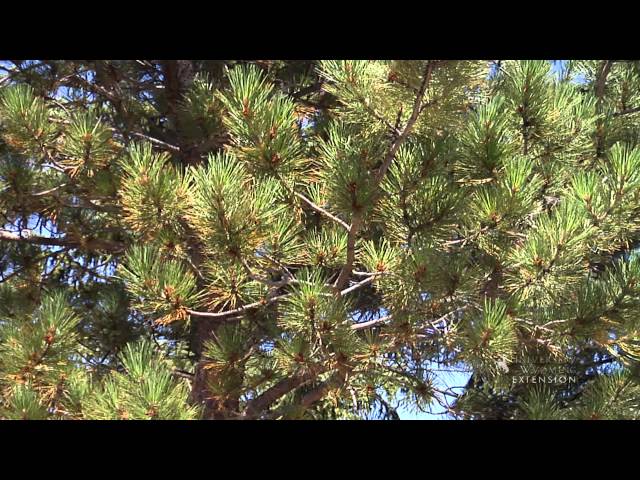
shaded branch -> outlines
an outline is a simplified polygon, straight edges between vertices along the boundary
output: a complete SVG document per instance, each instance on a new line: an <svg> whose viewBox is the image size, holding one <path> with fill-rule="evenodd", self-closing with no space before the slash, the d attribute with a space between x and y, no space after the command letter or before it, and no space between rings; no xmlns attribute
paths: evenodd
<svg viewBox="0 0 640 480"><path fill-rule="evenodd" d="M347 381L348 369L346 368L340 368L327 380L312 390L304 394L300 402L303 407L308 408L323 398L330 389L339 388Z"/></svg>
<svg viewBox="0 0 640 480"><path fill-rule="evenodd" d="M78 240L67 238L57 238L45 237L31 234L27 236L23 236L13 233L4 231L0 231L0 241L6 241L20 243L27 243L39 245L54 246L63 246L82 249L91 251L94 250L103 250L113 253L122 252L125 248L125 243L102 239L86 239Z"/></svg>
<svg viewBox="0 0 640 480"><path fill-rule="evenodd" d="M277 383L255 398L249 401L243 414L242 417L246 419L250 419L258 417L261 413L265 412L270 406L280 398L296 388L314 379L318 374L322 373L322 370L315 372L309 371L302 374L295 375L285 378Z"/></svg>
<svg viewBox="0 0 640 480"><path fill-rule="evenodd" d="M614 113L613 116L621 116L636 113L640 112L640 107L633 107L635 108L630 108L620 111Z"/></svg>

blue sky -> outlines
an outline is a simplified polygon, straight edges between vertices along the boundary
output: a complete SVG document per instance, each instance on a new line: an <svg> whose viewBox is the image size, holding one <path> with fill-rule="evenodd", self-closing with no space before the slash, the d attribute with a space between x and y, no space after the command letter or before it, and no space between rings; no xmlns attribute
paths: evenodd
<svg viewBox="0 0 640 480"><path fill-rule="evenodd" d="M457 387L464 387L470 378L470 372L460 371L461 367L453 368L447 368L434 362L430 363L435 375L435 385L437 389L444 390L451 388L453 392L459 394L463 392L463 388L454 388ZM437 401L433 401L429 408L435 413L421 412L403 407L397 410L401 420L441 420L452 419L446 414L437 414L445 410ZM449 397L449 403L452 403L453 397Z"/></svg>

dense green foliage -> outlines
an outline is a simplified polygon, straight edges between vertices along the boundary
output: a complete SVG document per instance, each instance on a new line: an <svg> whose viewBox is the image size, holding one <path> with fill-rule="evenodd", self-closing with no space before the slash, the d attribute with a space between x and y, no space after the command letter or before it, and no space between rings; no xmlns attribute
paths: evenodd
<svg viewBox="0 0 640 480"><path fill-rule="evenodd" d="M1 63L0 109L0 419L268 419L397 418L398 402L417 410L437 409L457 418L546 419L637 418L640 414L640 260L633 255L640 237L640 61L571 61L554 70L549 61L14 61ZM468 368L472 375L464 390L442 387L441 371ZM521 381L532 365L554 381Z"/></svg>

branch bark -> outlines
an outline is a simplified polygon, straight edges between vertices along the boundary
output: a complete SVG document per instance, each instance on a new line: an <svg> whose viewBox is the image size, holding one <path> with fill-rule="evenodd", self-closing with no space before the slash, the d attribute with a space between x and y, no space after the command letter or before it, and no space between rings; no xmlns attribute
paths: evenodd
<svg viewBox="0 0 640 480"><path fill-rule="evenodd" d="M308 371L303 374L300 374L285 378L274 385L257 397L249 401L243 414L243 418L248 419L258 418L260 414L268 410L271 405L281 397L298 387L314 379L319 374L323 371L312 372Z"/></svg>
<svg viewBox="0 0 640 480"><path fill-rule="evenodd" d="M602 107L604 99L606 84L606 80L611 70L613 64L613 60L605 60L602 64L596 80L595 89L597 100L597 113L602 114ZM601 158L604 153L604 141L603 120L598 118L596 132L596 155Z"/></svg>
<svg viewBox="0 0 640 480"><path fill-rule="evenodd" d="M339 369L327 380L303 396L300 403L303 407L307 408L322 399L331 388L341 387L346 381L349 369L343 367Z"/></svg>

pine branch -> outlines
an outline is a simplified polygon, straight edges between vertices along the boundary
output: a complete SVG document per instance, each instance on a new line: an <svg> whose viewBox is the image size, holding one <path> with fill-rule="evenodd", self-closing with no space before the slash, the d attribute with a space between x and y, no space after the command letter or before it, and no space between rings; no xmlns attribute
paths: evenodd
<svg viewBox="0 0 640 480"><path fill-rule="evenodd" d="M340 225L348 231L352 228L346 223L342 220L316 204L307 198L303 195L297 192L294 192L294 196L295 195L306 203L310 207L314 210L320 213Z"/></svg>
<svg viewBox="0 0 640 480"><path fill-rule="evenodd" d="M391 123L372 107L370 105L361 95L357 95L357 99L362 105L369 114L370 114L377 120L384 125L389 132L396 136L401 135L401 133L397 126L394 127Z"/></svg>
<svg viewBox="0 0 640 480"><path fill-rule="evenodd" d="M38 245L57 246L62 246L81 249L90 251L99 250L107 251L113 253L118 253L124 251L125 247L125 243L102 239L90 239L85 241L73 240L75 239L46 237L35 235L23 236L13 233L4 231L0 231L0 240L19 243L29 243Z"/></svg>
<svg viewBox="0 0 640 480"><path fill-rule="evenodd" d="M45 196L50 194L55 193L64 188L69 184L64 183L60 185L47 190L46 190L31 194L32 197L36 197Z"/></svg>
<svg viewBox="0 0 640 480"><path fill-rule="evenodd" d="M111 277L109 276L104 275L98 272L94 269L88 267L79 262L71 257L69 257L69 261L73 264L80 268L84 273L88 273L88 274L104 280L110 280Z"/></svg>
<svg viewBox="0 0 640 480"><path fill-rule="evenodd" d="M349 231L347 241L347 252L346 261L337 278L334 284L334 288L338 290L344 285L350 276L355 258L355 246L357 233L363 222L362 214L356 214L353 219Z"/></svg>
<svg viewBox="0 0 640 480"><path fill-rule="evenodd" d="M283 294L242 306L232 310L217 312L205 312L189 309L186 310L190 315L198 317L215 318L223 318L233 316L238 316L251 309L257 308L268 305L289 297L292 294ZM339 296L343 296L367 285L373 282L377 276L383 273L377 272L370 275L365 279L339 292ZM291 277L278 282L270 282L273 286L280 287L292 283L297 283L302 282ZM330 296L330 294L325 295Z"/></svg>
<svg viewBox="0 0 640 480"><path fill-rule="evenodd" d="M193 316L211 318L222 318L230 316L242 314L248 310L259 307L269 305L289 296L289 294L285 294L256 302L231 310L219 312L204 312L188 309L185 311Z"/></svg>
<svg viewBox="0 0 640 480"><path fill-rule="evenodd" d="M143 133L135 131L128 131L124 133L118 128L111 127L107 127L107 130L117 134L121 137L125 135L133 136L141 139L146 140L158 146L170 151L177 153L181 152L180 147L173 145L159 139L155 138ZM62 125L70 125L71 121L64 119L53 119L52 121Z"/></svg>
<svg viewBox="0 0 640 480"><path fill-rule="evenodd" d="M349 371L349 369L344 367L338 369L330 378L309 392L304 394L300 402L303 407L308 408L323 398L327 392L329 390L333 388L340 388L346 382Z"/></svg>
<svg viewBox="0 0 640 480"><path fill-rule="evenodd" d="M602 63L598 76L595 87L596 87L596 95L600 102L604 96L604 92L606 84L606 80L613 64L613 60L607 60Z"/></svg>
<svg viewBox="0 0 640 480"><path fill-rule="evenodd" d="M596 108L598 113L602 113L602 106L604 99L606 83L606 80L611 70L613 63L611 60L605 60L602 64L596 80L595 89L597 100L597 104ZM604 148L604 141L603 120L599 119L597 123L596 134L596 153L598 157L602 156Z"/></svg>
<svg viewBox="0 0 640 480"><path fill-rule="evenodd" d="M414 103L412 113L403 130L398 137L393 143L375 178L375 185L377 186L381 183L397 152L401 145L405 142L412 130L419 116L423 102L424 96L429 85L434 67L434 63L428 61L424 73L422 82Z"/></svg>
<svg viewBox="0 0 640 480"><path fill-rule="evenodd" d="M296 388L314 379L325 370L321 370L314 372L310 371L285 378L274 385L257 397L249 401L242 416L245 419L253 419L259 417L259 415L267 410L275 402L280 398Z"/></svg>
<svg viewBox="0 0 640 480"><path fill-rule="evenodd" d="M347 288L340 291L340 296L343 296L353 291L358 289L371 283L375 280L377 276L373 275Z"/></svg>
<svg viewBox="0 0 640 480"><path fill-rule="evenodd" d="M100 95L105 98L111 102L115 105L119 103L120 99L113 93L107 90L103 87L96 83L92 83L81 76L79 72L68 78L73 81L70 82L83 88L95 94Z"/></svg>
<svg viewBox="0 0 640 480"><path fill-rule="evenodd" d="M398 150L408 137L412 130L419 116L423 102L424 96L430 82L434 65L428 60L424 73L422 82L416 97L411 115L400 135L393 142L382 164L374 178L374 189L380 185ZM363 213L356 213L353 218L349 231L347 242L347 256L345 264L341 270L339 275L335 282L334 288L339 291L344 285L351 274L355 257L355 247L357 234L363 223Z"/></svg>
<svg viewBox="0 0 640 480"><path fill-rule="evenodd" d="M462 314L470 305L465 305L454 310L429 323L435 328L442 322L444 322L443 327L446 327L448 321L453 320L460 319Z"/></svg>
<svg viewBox="0 0 640 480"><path fill-rule="evenodd" d="M127 132L127 134L146 140L154 144L164 148L173 152L180 153L181 151L180 147L173 145L163 141L142 133L133 131L135 132ZM116 131L116 129L111 129L112 131Z"/></svg>
<svg viewBox="0 0 640 480"><path fill-rule="evenodd" d="M20 74L24 74L42 65L42 63L34 63L30 65L25 68L20 68L17 63L13 62L14 66L13 68L0 67L8 73L0 79L0 87L5 83L12 79L13 75Z"/></svg>
<svg viewBox="0 0 640 480"><path fill-rule="evenodd" d="M31 266L42 261L57 255L68 252L68 248L62 248L64 249L49 252L35 259L31 260L32 263L25 265L21 268L14 269L12 272L5 276L4 273L0 272L0 275L2 275L2 279L0 279L0 283L4 283L8 281L15 276L19 275L25 271Z"/></svg>
<svg viewBox="0 0 640 480"><path fill-rule="evenodd" d="M181 378L188 379L186 380L192 381L195 375L192 373L177 369L173 369L171 373L175 376Z"/></svg>
<svg viewBox="0 0 640 480"><path fill-rule="evenodd" d="M633 107L635 108L630 108L620 111L614 113L613 115L616 116L621 116L636 113L640 112L640 107Z"/></svg>
<svg viewBox="0 0 640 480"><path fill-rule="evenodd" d="M355 324L351 325L351 330L357 331L383 324L392 319L392 315L387 315L376 319L365 322Z"/></svg>
<svg viewBox="0 0 640 480"><path fill-rule="evenodd" d="M318 92L322 90L323 82L322 78L320 80L311 85L300 90L296 92L289 94L289 96L296 100L300 99L305 96Z"/></svg>

